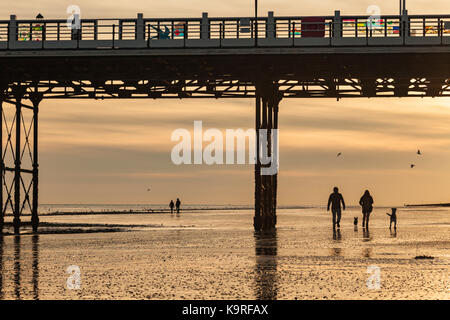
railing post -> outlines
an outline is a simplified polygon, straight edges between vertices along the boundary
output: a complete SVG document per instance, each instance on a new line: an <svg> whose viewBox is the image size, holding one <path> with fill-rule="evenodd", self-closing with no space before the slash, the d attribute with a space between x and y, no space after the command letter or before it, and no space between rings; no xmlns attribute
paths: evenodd
<svg viewBox="0 0 450 320"><path fill-rule="evenodd" d="M98 20L95 20L94 23L94 40L98 40ZM59 41L59 38L58 39Z"/></svg>
<svg viewBox="0 0 450 320"><path fill-rule="evenodd" d="M273 11L269 11L268 14L268 18L266 28L266 36L268 39L272 39L275 38L276 32L276 28L275 24L274 13Z"/></svg>
<svg viewBox="0 0 450 320"><path fill-rule="evenodd" d="M295 29L296 31L295 26L296 25L294 21L292 24L292 47L295 47Z"/></svg>
<svg viewBox="0 0 450 320"><path fill-rule="evenodd" d="M334 38L338 38L342 37L342 21L340 13L340 10L336 10L334 15L333 22L333 33L332 37ZM331 38L331 35L330 36Z"/></svg>
<svg viewBox="0 0 450 320"><path fill-rule="evenodd" d="M115 47L115 24L113 24L112 27L113 27L112 38L112 49L116 48Z"/></svg>
<svg viewBox="0 0 450 320"><path fill-rule="evenodd" d="M409 26L408 21L409 19L407 14L407 10L403 10L403 13L400 19L400 24L399 28L400 36L402 37L403 41L403 45L407 44L406 43L406 37L409 36Z"/></svg>
<svg viewBox="0 0 450 320"><path fill-rule="evenodd" d="M184 27L183 40L183 47L186 48L186 40L188 37L188 21L185 21Z"/></svg>
<svg viewBox="0 0 450 320"><path fill-rule="evenodd" d="M118 29L118 40L122 40L123 38L123 21L121 20L119 20Z"/></svg>
<svg viewBox="0 0 450 320"><path fill-rule="evenodd" d="M332 22L329 22L329 28L328 26L329 34L329 46L332 46L332 38L333 40L332 33Z"/></svg>
<svg viewBox="0 0 450 320"><path fill-rule="evenodd" d="M205 11L203 14L202 12L202 20L200 28L200 33L201 31L200 37L202 40L206 40L210 38L210 24L207 11L206 13Z"/></svg>
<svg viewBox="0 0 450 320"><path fill-rule="evenodd" d="M222 35L223 25L224 24L220 23L219 32L219 47L222 47Z"/></svg>
<svg viewBox="0 0 450 320"><path fill-rule="evenodd" d="M365 25L366 33L366 44L368 47L369 43L369 29L367 23L367 21Z"/></svg>
<svg viewBox="0 0 450 320"><path fill-rule="evenodd" d="M151 28L150 24L148 25L147 26L147 47L150 48L150 42L151 38L150 34Z"/></svg>
<svg viewBox="0 0 450 320"><path fill-rule="evenodd" d="M44 49L44 43L46 40L46 24L44 23L42 27L42 49Z"/></svg>
<svg viewBox="0 0 450 320"><path fill-rule="evenodd" d="M136 26L136 32L135 39L138 40L145 40L145 27L142 13L138 13L137 15ZM150 36L150 33L149 34Z"/></svg>

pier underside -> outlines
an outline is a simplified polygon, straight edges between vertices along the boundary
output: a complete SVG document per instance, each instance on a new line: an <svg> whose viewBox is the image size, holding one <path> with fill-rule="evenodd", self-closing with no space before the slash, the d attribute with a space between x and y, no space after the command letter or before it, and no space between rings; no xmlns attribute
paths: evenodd
<svg viewBox="0 0 450 320"><path fill-rule="evenodd" d="M38 231L38 107L42 99L122 99L251 98L256 100L255 129L267 129L267 145L258 144L255 168L255 230L273 230L276 222L277 174L260 174L264 167L272 165L259 163L259 154L264 151L271 156L274 137L271 129L278 129L278 106L281 100L287 98L316 98L425 97L450 97L450 51L446 48L425 48L402 48L391 48L391 52L386 52L379 48L309 48L278 49L274 48L238 50L178 50L176 55L172 50L94 50L60 51L44 50L44 52L26 51L17 52L5 51L0 53L0 67L1 151L0 228L3 228L5 214L12 214L14 218L14 231L18 234L21 223L21 216L27 211L31 212L33 230Z"/></svg>

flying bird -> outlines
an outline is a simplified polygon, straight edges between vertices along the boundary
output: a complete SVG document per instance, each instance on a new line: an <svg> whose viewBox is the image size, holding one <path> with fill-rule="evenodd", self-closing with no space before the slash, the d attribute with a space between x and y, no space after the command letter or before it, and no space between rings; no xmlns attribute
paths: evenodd
<svg viewBox="0 0 450 320"><path fill-rule="evenodd" d="M417 152L418 155L422 155L420 150L420 148Z"/></svg>
<svg viewBox="0 0 450 320"><path fill-rule="evenodd" d="M341 156L342 154L340 151L337 155L337 157Z"/></svg>
<svg viewBox="0 0 450 320"><path fill-rule="evenodd" d="M415 167L415 164L410 164L410 167L413 168Z"/></svg>

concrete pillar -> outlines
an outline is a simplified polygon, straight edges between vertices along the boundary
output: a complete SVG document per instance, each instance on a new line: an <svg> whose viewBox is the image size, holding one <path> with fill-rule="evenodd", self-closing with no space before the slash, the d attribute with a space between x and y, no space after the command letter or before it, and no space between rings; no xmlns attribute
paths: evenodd
<svg viewBox="0 0 450 320"><path fill-rule="evenodd" d="M204 40L208 40L210 37L210 28L208 14L209 13L206 12L202 13L202 20L200 28L201 30L201 39Z"/></svg>
<svg viewBox="0 0 450 320"><path fill-rule="evenodd" d="M138 13L137 15L136 28L136 40L145 40L145 26L142 13Z"/></svg>
<svg viewBox="0 0 450 320"><path fill-rule="evenodd" d="M276 29L275 24L274 13L273 11L269 11L268 14L267 27L266 25L267 38L272 39L276 37L276 33L275 31Z"/></svg>
<svg viewBox="0 0 450 320"><path fill-rule="evenodd" d="M333 38L338 38L342 37L342 21L340 13L340 10L336 10L334 15L333 22L333 28L334 32L333 34Z"/></svg>
<svg viewBox="0 0 450 320"><path fill-rule="evenodd" d="M10 19L8 29L9 27L8 34L8 48L14 48L15 43L17 42L18 32L16 19L16 15L10 15Z"/></svg>

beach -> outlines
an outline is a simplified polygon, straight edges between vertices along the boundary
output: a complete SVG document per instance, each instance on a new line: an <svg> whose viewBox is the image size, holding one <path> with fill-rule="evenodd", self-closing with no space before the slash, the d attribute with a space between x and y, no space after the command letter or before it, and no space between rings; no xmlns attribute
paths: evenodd
<svg viewBox="0 0 450 320"><path fill-rule="evenodd" d="M23 227L22 236L4 235L0 247L0 299L237 299L450 299L450 208L399 208L397 232L389 231L389 208L375 208L371 216L369 232L362 232L360 208L352 207L343 212L340 232L332 233L331 213L320 207L298 209L278 209L277 232L255 234L253 230L253 210L208 210L185 212L178 214L101 214L41 215L41 234L32 235L29 229ZM77 266L80 270L80 289L68 289L68 266ZM379 270L379 289L369 287L367 282L373 274L373 270ZM354 228L353 219L359 217L359 227Z"/></svg>

